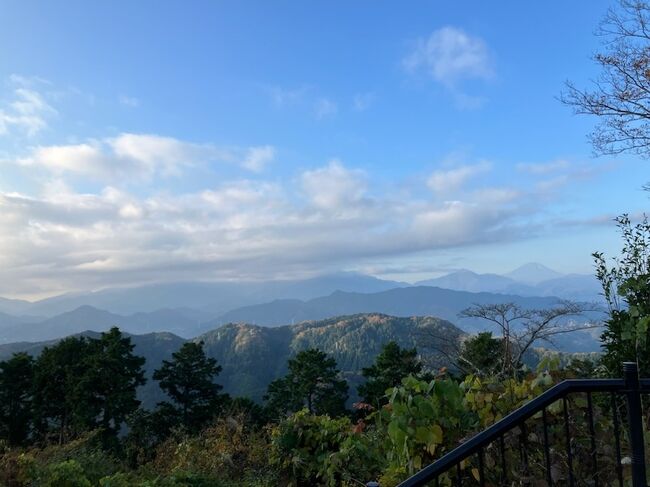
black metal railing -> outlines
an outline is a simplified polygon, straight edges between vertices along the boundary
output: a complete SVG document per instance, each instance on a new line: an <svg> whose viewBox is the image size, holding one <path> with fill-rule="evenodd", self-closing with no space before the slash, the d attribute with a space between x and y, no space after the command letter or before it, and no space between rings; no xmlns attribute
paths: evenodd
<svg viewBox="0 0 650 487"><path fill-rule="evenodd" d="M401 483L399 487L479 485L483 487L513 485L534 485L540 485L540 481L549 486L567 485L571 487L578 485L647 487L642 395L650 393L650 379L639 379L637 363L627 362L624 366L624 379L580 379L566 380L549 389L485 430L477 434ZM578 409L572 395L585 394L584 405ZM594 418L596 412L602 420L607 412L606 428L599 423L598 432ZM550 427L551 415L561 423L551 432ZM538 452L528 444L532 438L540 447ZM534 419L535 432L531 432L526 422ZM578 422L582 425L586 438L580 438ZM593 407L597 394L598 408Z"/></svg>

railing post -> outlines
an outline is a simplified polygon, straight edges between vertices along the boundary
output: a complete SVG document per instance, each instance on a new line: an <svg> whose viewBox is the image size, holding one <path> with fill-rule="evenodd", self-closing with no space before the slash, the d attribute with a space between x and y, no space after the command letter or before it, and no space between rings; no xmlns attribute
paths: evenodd
<svg viewBox="0 0 650 487"><path fill-rule="evenodd" d="M633 362L624 362L623 366L625 386L627 399L628 419L629 436L631 445L631 457L632 477L633 487L647 487L644 444L644 436L638 370L637 363Z"/></svg>

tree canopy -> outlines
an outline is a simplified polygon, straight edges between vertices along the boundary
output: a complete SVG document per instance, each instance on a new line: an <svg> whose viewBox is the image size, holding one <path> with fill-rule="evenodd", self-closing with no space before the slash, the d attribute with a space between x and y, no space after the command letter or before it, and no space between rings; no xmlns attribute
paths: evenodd
<svg viewBox="0 0 650 487"><path fill-rule="evenodd" d="M6 438L10 446L21 445L29 438L32 414L32 384L34 369L34 360L25 353L17 353L10 359L4 362L0 362L0 437Z"/></svg>
<svg viewBox="0 0 650 487"><path fill-rule="evenodd" d="M616 219L623 238L623 245L620 257L610 266L603 253L597 252L593 254L596 262L597 276L603 286L603 293L610 308L601 339L605 353L602 362L613 375L620 375L622 361L634 361L638 363L641 375L646 378L650 373L650 223L646 217L635 225L626 214Z"/></svg>
<svg viewBox="0 0 650 487"><path fill-rule="evenodd" d="M418 359L417 349L403 349L396 342L392 341L384 345L374 364L369 367L362 369L362 375L366 378L366 382L358 387L358 392L365 402L373 406L378 407L387 403L386 390L399 385L404 377L411 375L418 375L422 370L422 365Z"/></svg>
<svg viewBox="0 0 650 487"><path fill-rule="evenodd" d="M309 349L300 352L293 358L288 361L288 374L284 377L271 382L267 391L267 402L269 409L277 413L284 414L297 411L305 407L312 414L327 414L334 416L342 414L345 410L348 387L345 380L340 379L340 374L335 360L319 349Z"/></svg>
<svg viewBox="0 0 650 487"><path fill-rule="evenodd" d="M172 402L159 405L170 413L178 416L182 425L190 431L195 431L201 428L211 418L216 414L224 399L220 392L222 386L214 382L215 377L220 373L222 369L214 358L209 358L205 355L202 342L187 342L177 352L173 353L171 361L163 361L162 366L154 372L153 379L159 381L160 388L171 398Z"/></svg>
<svg viewBox="0 0 650 487"><path fill-rule="evenodd" d="M505 344L503 339L494 338L491 332L481 332L476 335L466 339L462 342L458 362L463 370L476 375L483 376L490 376L498 374L504 369L504 365L503 361Z"/></svg>

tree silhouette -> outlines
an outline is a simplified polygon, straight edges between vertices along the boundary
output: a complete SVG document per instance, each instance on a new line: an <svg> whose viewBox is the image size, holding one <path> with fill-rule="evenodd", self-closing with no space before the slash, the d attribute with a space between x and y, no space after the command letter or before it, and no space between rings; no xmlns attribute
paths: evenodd
<svg viewBox="0 0 650 487"><path fill-rule="evenodd" d="M376 357L375 362L372 366L362 369L362 375L367 379L365 383L359 386L358 392L365 402L375 407L388 403L385 393L388 388L394 387L400 384L403 378L409 375L418 375L422 370L422 366L417 357L417 351L415 348L409 349L402 349L396 342L392 341L384 345L380 354Z"/></svg>
<svg viewBox="0 0 650 487"><path fill-rule="evenodd" d="M86 370L80 380L79 386L83 394L81 398L85 403L89 423L91 427L97 427L101 428L106 438L115 438L126 418L139 407L140 402L136 397L137 387L145 383L143 367L145 359L134 354L134 346L131 341L130 337L125 337L117 327L113 327L107 332L102 334L99 340L90 340L90 350L85 361Z"/></svg>
<svg viewBox="0 0 650 487"><path fill-rule="evenodd" d="M86 402L83 398L85 393L80 386L80 380L87 371L86 360L90 351L89 341L83 337L69 337L60 341L55 345L45 348L35 362L34 383L34 396L33 401L35 426L38 436L45 441L52 434L56 435L57 442L61 444L74 436L86 426L91 419L85 409Z"/></svg>
<svg viewBox="0 0 650 487"><path fill-rule="evenodd" d="M340 373L337 367L336 361L325 353L317 349L309 349L300 352L293 358L288 361L289 372L285 377L274 381L268 386L267 399L267 404L270 410L277 414L294 413L305 406L311 414L328 414L332 416L337 416L344 413L348 387L346 381L339 378Z"/></svg>
<svg viewBox="0 0 650 487"><path fill-rule="evenodd" d="M158 408L171 414L177 415L181 424L190 431L197 431L216 414L226 398L218 392L223 388L214 382L214 378L219 374L222 369L215 359L206 357L203 348L203 342L186 342L180 350L174 353L171 361L163 361L162 366L154 372L153 378L160 382L160 387L171 398L173 403L161 403Z"/></svg>
<svg viewBox="0 0 650 487"><path fill-rule="evenodd" d="M29 436L32 416L31 404L32 396L32 384L34 369L34 362L31 356L24 353L17 353L9 360L0 362L0 437L6 438L10 446L15 446L23 444Z"/></svg>

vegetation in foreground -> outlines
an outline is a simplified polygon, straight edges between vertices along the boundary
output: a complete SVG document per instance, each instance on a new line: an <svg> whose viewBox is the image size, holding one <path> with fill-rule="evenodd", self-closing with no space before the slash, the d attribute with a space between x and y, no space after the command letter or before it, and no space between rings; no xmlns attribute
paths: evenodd
<svg viewBox="0 0 650 487"><path fill-rule="evenodd" d="M637 360L644 375L650 374L647 360L650 311L647 306L650 293L650 226L646 220L635 226L625 217L619 220L624 240L622 256L611 268L601 254L596 254L597 271L611 309L603 335L604 353L598 363L578 358L561 368L558 359L545 358L534 372L522 365L523 347L530 346L525 330L541 333L559 330L557 322L532 314L517 333L504 334L503 322L496 322L499 338L485 332L465 340L455 349L454 372L426 367L417 351L388 342L372 366L362 369L366 381L357 388L361 400L346 410L349 387L332 357L317 349L306 349L289 360L287 374L269 384L264 404L225 395L218 383L219 363L205 355L202 343L187 342L154 372L153 377L167 398L151 410L141 408L135 390L144 383L143 359L134 354L130 338L113 329L97 338L70 337L46 349L36 358L20 352L0 365L0 483L7 486L231 486L300 485L352 486L375 480L388 487L396 484L565 377L616 376L621 360ZM541 418L532 417L525 437L513 434L504 438L510 478L538 479L543 465ZM596 474L603 485L610 485L616 472L611 440L614 434L612 407L609 397L594 396L594 418L599 462ZM593 475L592 447L578 438L589 438L585 397L574 397L570 402L573 466L577 478ZM554 482L562 484L568 476L562 403L547 408ZM499 453L487 448L484 459L491 472L498 472ZM476 466L469 460L461 465L461 475L469 481L477 477ZM521 442L527 442L528 460L525 470L518 458ZM484 314L489 321L497 309L472 309L467 312ZM507 306L502 310L507 318L513 309ZM441 485L450 484L451 479L443 478Z"/></svg>

